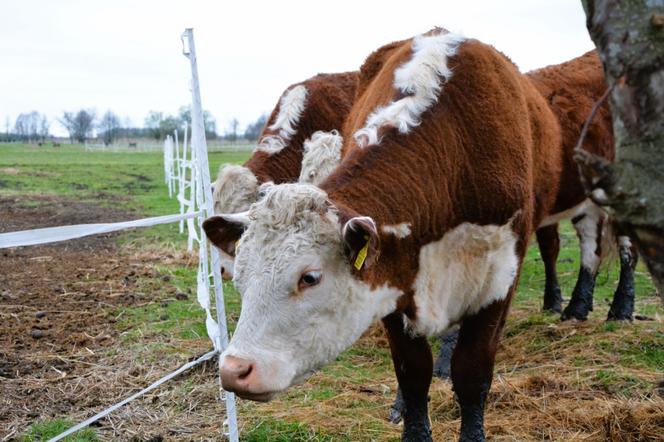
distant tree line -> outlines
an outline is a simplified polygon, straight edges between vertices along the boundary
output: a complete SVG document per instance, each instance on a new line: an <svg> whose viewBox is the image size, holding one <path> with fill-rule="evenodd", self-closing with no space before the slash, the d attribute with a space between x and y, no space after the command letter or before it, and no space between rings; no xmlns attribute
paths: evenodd
<svg viewBox="0 0 664 442"><path fill-rule="evenodd" d="M49 135L49 130L50 124L46 116L36 111L26 113L21 113L17 118L12 129L9 117L5 121L5 132L0 136L0 140L5 141L39 142L45 140Z"/></svg>
<svg viewBox="0 0 664 442"><path fill-rule="evenodd" d="M71 142L84 143L95 136L108 145L121 138L152 138L160 141L177 130L181 133L186 125L191 126L191 111L189 106L181 106L175 116L156 111L150 111L144 121L144 127L130 127L132 123L127 121L123 124L121 118L109 109L100 118L94 109L81 109L77 111L64 111L57 121L61 126L67 130ZM49 138L50 123L47 116L36 111L21 113L12 126L9 116L5 119L4 133L0 133L0 142L20 141L25 142L42 142ZM260 135L267 121L267 114L263 114L255 121L247 125L244 131L240 132L240 122L235 118L230 121L223 135L217 135L217 124L215 119L209 111L205 110L203 116L206 138L211 139L221 139L233 142L243 139L249 141L256 141Z"/></svg>

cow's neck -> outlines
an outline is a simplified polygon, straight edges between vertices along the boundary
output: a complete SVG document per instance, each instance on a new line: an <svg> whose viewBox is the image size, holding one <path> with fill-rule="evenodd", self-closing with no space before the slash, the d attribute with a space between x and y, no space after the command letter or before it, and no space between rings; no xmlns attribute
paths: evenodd
<svg viewBox="0 0 664 442"><path fill-rule="evenodd" d="M457 185L457 175L445 172L454 161L454 153L450 152L444 157L450 162L444 164L434 148L427 159L425 148L416 152L421 158L415 158L414 151L394 144L390 146L373 146L363 153L361 162L352 156L322 186L336 206L358 215L371 216L376 223L381 240L381 251L378 261L360 276L371 287L389 286L399 289L403 294L397 303L397 310L405 314L409 326L418 334L433 335L443 332L456 323L466 314L476 312L495 301L503 298L514 281L518 264L515 247L517 239L512 229L512 221L519 213L512 212L503 220L482 218L482 213L464 207L463 188Z"/></svg>

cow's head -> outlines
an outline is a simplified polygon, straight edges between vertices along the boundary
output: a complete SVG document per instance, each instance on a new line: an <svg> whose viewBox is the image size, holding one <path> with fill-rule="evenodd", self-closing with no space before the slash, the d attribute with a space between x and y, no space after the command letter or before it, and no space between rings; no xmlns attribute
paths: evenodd
<svg viewBox="0 0 664 442"><path fill-rule="evenodd" d="M299 182L318 185L324 181L327 177L337 166L341 159L341 154L343 139L336 130L329 132L318 131L314 133L311 138L304 142L304 151Z"/></svg>
<svg viewBox="0 0 664 442"><path fill-rule="evenodd" d="M302 380L350 346L373 322L394 310L399 292L386 286L373 289L361 279L362 273L376 261L379 249L379 240L375 224L371 218L349 215L329 202L325 192L311 185L299 184L283 184L270 188L264 198L255 204L246 214L215 216L205 221L204 226L212 241L233 241L243 232L237 249L234 282L242 297L242 309L237 327L223 358L221 373L224 388L238 393L241 397L257 400L269 400L277 393Z"/></svg>
<svg viewBox="0 0 664 442"><path fill-rule="evenodd" d="M220 168L218 176L213 186L213 193L214 209L215 213L235 213L247 211L252 203L256 201L259 190L259 185L256 176L247 168L243 166L233 165L225 165ZM221 264L222 268L221 271L223 279L232 279L234 272L235 241L215 244L219 247Z"/></svg>

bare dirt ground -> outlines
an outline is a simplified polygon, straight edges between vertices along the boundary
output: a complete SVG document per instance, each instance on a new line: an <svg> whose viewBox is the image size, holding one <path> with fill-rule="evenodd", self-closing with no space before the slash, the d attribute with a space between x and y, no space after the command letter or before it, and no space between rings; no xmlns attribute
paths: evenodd
<svg viewBox="0 0 664 442"><path fill-rule="evenodd" d="M85 418L153 381L185 361L186 357L164 344L166 354L160 360L148 360L139 347L126 352L122 344L122 332L116 325L121 308L160 302L175 294L175 288L166 283L169 277L158 273L149 258L121 249L112 235L98 235L77 240L40 246L0 250L0 441L17 439L33 422L66 416ZM34 199L27 205L17 198L0 198L0 232L69 224L119 221L137 217L129 213L96 205L50 197ZM161 428L150 428L149 414L142 422L123 430L122 412L96 427L97 432L112 439L159 440ZM186 350L190 355L209 350L200 344ZM214 408L214 387L207 398ZM150 413L157 414L164 411L154 406ZM186 258L170 256L165 258L170 261ZM150 400L158 403L160 395L155 395ZM182 407L190 401L185 398Z"/></svg>

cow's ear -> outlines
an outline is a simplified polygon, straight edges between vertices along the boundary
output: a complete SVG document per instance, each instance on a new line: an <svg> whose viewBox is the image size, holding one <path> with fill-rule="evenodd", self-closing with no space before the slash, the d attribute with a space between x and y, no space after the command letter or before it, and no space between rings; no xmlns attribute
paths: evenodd
<svg viewBox="0 0 664 442"><path fill-rule="evenodd" d="M225 214L213 216L207 219L203 223L203 228L209 240L216 246L233 257L235 250L235 245L241 236L249 222L249 218L246 212L235 214Z"/></svg>
<svg viewBox="0 0 664 442"><path fill-rule="evenodd" d="M342 229L342 237L350 262L357 271L370 267L375 262L378 257L380 243L376 225L372 218L364 216L358 216L349 219L344 225Z"/></svg>

